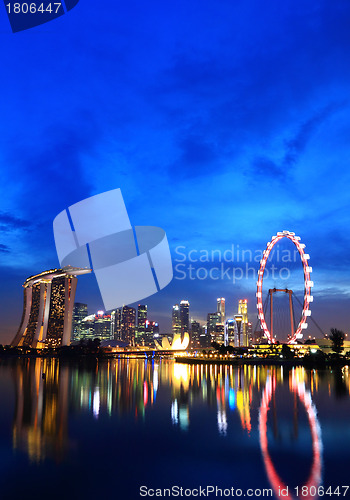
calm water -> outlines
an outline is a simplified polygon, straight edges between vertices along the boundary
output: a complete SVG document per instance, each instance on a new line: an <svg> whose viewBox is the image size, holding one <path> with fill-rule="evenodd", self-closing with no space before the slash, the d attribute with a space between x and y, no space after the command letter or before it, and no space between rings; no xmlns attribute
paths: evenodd
<svg viewBox="0 0 350 500"><path fill-rule="evenodd" d="M320 485L335 487L350 484L350 393L348 368L330 371L307 371L302 368L260 367L189 366L171 361L116 360L86 363L39 360L0 361L0 458L1 464L0 499L42 498L49 499L95 499L106 495L110 498L138 499L141 484L151 488L169 488L175 485L185 488L213 485L223 489L232 487L242 489L242 497L247 489L289 487L289 498L295 498L292 487L307 485L313 495ZM340 498L333 495L324 498Z"/></svg>

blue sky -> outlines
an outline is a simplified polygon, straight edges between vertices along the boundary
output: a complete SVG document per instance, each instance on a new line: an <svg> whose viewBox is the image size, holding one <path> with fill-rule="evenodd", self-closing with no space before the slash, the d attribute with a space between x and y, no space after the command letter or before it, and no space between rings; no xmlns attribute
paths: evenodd
<svg viewBox="0 0 350 500"><path fill-rule="evenodd" d="M350 133L350 3L341 0L265 2L243 0L144 2L117 2L105 0L103 6L89 0L81 0L77 6L61 18L31 30L12 35L4 7L0 12L0 37L2 48L0 170L1 179L0 248L2 341L10 341L20 321L22 305L21 285L27 276L58 265L52 231L52 219L67 206L89 196L114 188L121 188L133 225L156 225L165 228L174 257L176 246L185 245L186 249L228 249L233 244L253 251L264 248L272 235L284 228L298 233L307 247L314 270L315 317L325 330L333 326L349 330L349 239ZM153 318L159 320L162 330L168 330L171 304L189 298L193 317L203 319L216 308L216 297L226 296L231 315L243 294L249 298L251 320L255 320L255 279L250 278L234 285L229 280L174 280L167 288L147 301ZM88 302L91 310L102 307L91 278L80 278L77 299Z"/></svg>

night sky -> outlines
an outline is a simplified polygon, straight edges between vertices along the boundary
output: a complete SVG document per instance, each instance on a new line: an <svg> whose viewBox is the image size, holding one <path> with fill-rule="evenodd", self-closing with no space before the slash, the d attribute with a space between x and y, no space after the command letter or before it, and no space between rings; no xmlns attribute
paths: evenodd
<svg viewBox="0 0 350 500"><path fill-rule="evenodd" d="M67 14L43 26L12 34L4 6L0 5L1 77L0 133L1 319L0 343L10 342L19 325L22 311L22 284L28 276L58 266L51 222L59 212L75 202L110 189L121 188L132 224L160 226L166 231L176 267L179 245L187 256L190 250L225 251L234 245L243 250L263 250L273 234L286 228L301 236L313 266L314 294L313 316L325 331L334 326L349 331L350 238L349 234L350 140L350 5L349 0L251 0L131 1L127 2L82 0ZM216 311L216 297L225 296L229 316L236 312L238 298L248 298L250 318L255 323L255 281L252 275L233 284L231 279L181 279L176 269L172 284L146 301L151 318L160 322L162 332L170 331L171 306L183 298L190 301L192 318L204 321L208 312ZM92 276L79 278L76 300L88 303L90 313L103 308ZM209 262L202 264L207 270L218 264Z"/></svg>

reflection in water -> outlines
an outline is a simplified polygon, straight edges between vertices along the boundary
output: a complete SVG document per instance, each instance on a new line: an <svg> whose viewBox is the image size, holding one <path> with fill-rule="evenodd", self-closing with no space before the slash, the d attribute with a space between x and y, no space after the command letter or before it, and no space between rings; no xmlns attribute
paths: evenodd
<svg viewBox="0 0 350 500"><path fill-rule="evenodd" d="M322 445L321 436L321 431L317 416L317 412L312 400L310 392L306 390L304 376L304 370L301 368L294 368L291 373L290 386L291 392L298 396L304 406L306 411L311 432L312 440L313 462L310 475L305 485L308 488L304 491L310 492L314 492L321 483L321 469L322 465L321 460ZM268 449L267 424L267 418L270 404L276 389L276 381L275 374L272 374L267 380L261 403L259 414L259 428L260 444L265 466L269 481L277 497L282 489L288 491L285 484L279 476L272 462ZM297 407L295 404L294 409L294 419L297 419ZM315 494L311 495L303 495L307 499L315 498ZM289 494L283 497L291 500L293 495ZM315 489L310 490L311 487L317 488Z"/></svg>
<svg viewBox="0 0 350 500"><path fill-rule="evenodd" d="M39 461L49 456L62 457L67 441L68 393L68 367L60 368L58 360L38 360L28 360L16 366L15 371L16 402L15 417L13 425L13 445L14 449L18 448L26 451L32 461Z"/></svg>
<svg viewBox="0 0 350 500"><path fill-rule="evenodd" d="M307 371L302 368L285 369L287 368L248 365L239 367L227 366L177 364L170 360L154 361L127 359L68 363L55 359L18 360L13 369L16 391L16 405L13 426L13 447L26 452L33 462L50 458L61 459L69 453L68 418L72 415L89 414L96 425L101 417L127 416L138 423L153 417L148 411L156 405L163 414L162 422L178 427L190 438L192 429L196 428L196 409L200 409L203 417L201 425L212 425L210 415L216 415L216 432L222 437L240 432L252 441L258 434L267 477L275 492L284 487L284 483L277 472L268 449L268 416L272 419L271 431L278 442L279 434L275 398L281 390L284 398L279 404L279 410L287 407L288 393L294 400L292 414L287 413L287 418L293 426L292 440L304 444L305 432L298 434L299 406L305 409L312 442L313 461L309 478L305 484L318 487L322 480L322 452L321 431L312 397L320 390L326 395L334 393L336 397L349 397L349 371L346 366L340 373Z"/></svg>

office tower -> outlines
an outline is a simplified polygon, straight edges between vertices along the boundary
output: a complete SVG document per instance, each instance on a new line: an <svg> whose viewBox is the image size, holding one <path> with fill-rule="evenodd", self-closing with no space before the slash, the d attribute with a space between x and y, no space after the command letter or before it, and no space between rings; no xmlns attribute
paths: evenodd
<svg viewBox="0 0 350 500"><path fill-rule="evenodd" d="M208 313L207 318L207 335L210 336L211 342L215 340L216 326L218 324L221 322L221 318L218 313Z"/></svg>
<svg viewBox="0 0 350 500"><path fill-rule="evenodd" d="M147 305L143 305L139 304L138 306L137 313L137 331L136 338L138 343L146 341L145 340L146 325L147 319Z"/></svg>
<svg viewBox="0 0 350 500"><path fill-rule="evenodd" d="M218 298L217 301L217 313L219 314L220 318L220 323L224 324L225 322L225 299L223 298Z"/></svg>
<svg viewBox="0 0 350 500"><path fill-rule="evenodd" d="M180 303L180 313L181 333L181 334L182 339L186 332L187 333L189 334L189 302L186 300L182 300Z"/></svg>
<svg viewBox="0 0 350 500"><path fill-rule="evenodd" d="M136 310L134 308L127 306L123 306L122 310L121 327L121 340L127 341L130 345L134 345L135 339L136 314Z"/></svg>
<svg viewBox="0 0 350 500"><path fill-rule="evenodd" d="M83 319L87 316L88 316L88 311L87 304L79 303L74 303L73 311L72 332L72 340L77 339L79 339L81 335L82 325L81 323Z"/></svg>
<svg viewBox="0 0 350 500"><path fill-rule="evenodd" d="M201 329L200 338L199 336L200 347L202 348L206 348L210 347L211 343L211 337L207 332L207 327L205 326L204 325Z"/></svg>
<svg viewBox="0 0 350 500"><path fill-rule="evenodd" d="M101 340L108 340L112 338L111 325L111 315L105 314L104 315L104 311L98 311L97 314L94 319L94 338L97 338Z"/></svg>
<svg viewBox="0 0 350 500"><path fill-rule="evenodd" d="M111 312L111 337L115 340L122 340L121 337L121 332L122 314L122 310L123 309L119 308Z"/></svg>
<svg viewBox="0 0 350 500"><path fill-rule="evenodd" d="M228 346L228 345L233 346L235 345L235 333L236 325L235 320L231 318L226 321L225 326L225 345Z"/></svg>
<svg viewBox="0 0 350 500"><path fill-rule="evenodd" d="M248 322L247 327L247 331L248 345L252 345L253 343L253 334L252 323Z"/></svg>
<svg viewBox="0 0 350 500"><path fill-rule="evenodd" d="M151 347L154 347L154 335L159 336L159 323L152 321L147 320L145 326L144 345Z"/></svg>
<svg viewBox="0 0 350 500"><path fill-rule="evenodd" d="M91 272L91 269L82 269L69 266L62 269L49 270L28 278L23 284L24 290L24 308L21 323L18 331L11 345L14 346L24 346L36 348L43 347L58 347L70 344L71 337L74 300L77 283L77 276Z"/></svg>
<svg viewBox="0 0 350 500"><path fill-rule="evenodd" d="M243 347L243 316L240 314L236 314L234 317L236 325L235 334L235 346L238 347Z"/></svg>
<svg viewBox="0 0 350 500"><path fill-rule="evenodd" d="M224 337L225 329L225 325L220 322L215 325L215 331L214 338L214 342L221 344L224 344Z"/></svg>
<svg viewBox="0 0 350 500"><path fill-rule="evenodd" d="M80 326L79 336L75 337L75 340L88 339L94 340L95 328L95 314L92 314L87 316L81 321Z"/></svg>
<svg viewBox="0 0 350 500"><path fill-rule="evenodd" d="M178 304L176 304L173 306L172 313L172 331L173 335L180 334L181 332L181 327L180 312L180 308Z"/></svg>
<svg viewBox="0 0 350 500"><path fill-rule="evenodd" d="M247 347L249 343L248 342L248 330L247 332L248 324L248 318L247 303L247 299L243 299L245 300L239 300L238 310L238 314L243 316L242 317L242 346Z"/></svg>
<svg viewBox="0 0 350 500"><path fill-rule="evenodd" d="M198 347L200 347L200 336L202 332L202 328L200 324L196 321L191 321L191 346L195 348Z"/></svg>

